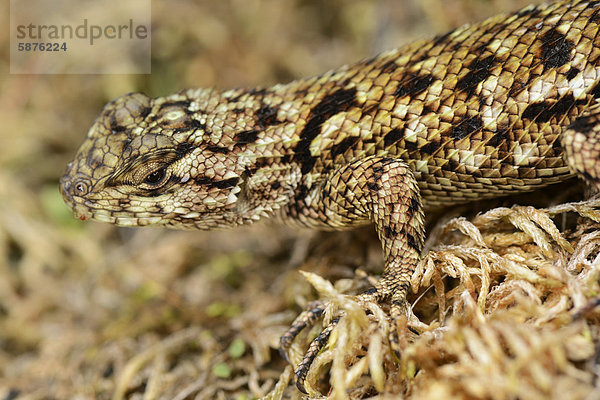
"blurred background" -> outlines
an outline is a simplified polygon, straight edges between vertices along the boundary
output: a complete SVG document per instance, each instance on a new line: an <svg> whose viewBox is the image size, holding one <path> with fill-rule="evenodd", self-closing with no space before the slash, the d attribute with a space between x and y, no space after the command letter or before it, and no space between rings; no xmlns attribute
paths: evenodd
<svg viewBox="0 0 600 400"><path fill-rule="evenodd" d="M157 0L152 2L152 75L9 75L9 29L0 30L0 289L0 399L75 398L112 398L115 392L129 398L254 398L269 392L285 365L274 349L280 334L313 294L297 269L316 271L329 279L349 278L357 267L378 273L382 265L379 244L371 229L337 233L315 233L262 225L228 232L179 232L160 229L128 229L74 219L60 197L57 186L60 175L105 103L127 92L140 91L152 96L162 96L190 87L213 87L222 88L264 86L317 74L417 39L429 37L460 25L527 5L529 0L269 0L177 1ZM0 23L9 27L9 1L0 2Z"/></svg>

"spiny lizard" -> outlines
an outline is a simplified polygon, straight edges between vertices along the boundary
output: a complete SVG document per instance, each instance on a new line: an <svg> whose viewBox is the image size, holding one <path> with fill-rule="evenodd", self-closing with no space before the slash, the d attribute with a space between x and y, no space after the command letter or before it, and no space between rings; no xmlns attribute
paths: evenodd
<svg viewBox="0 0 600 400"><path fill-rule="evenodd" d="M108 104L92 126L87 137L61 179L61 192L77 216L128 226L163 225L179 228L206 229L236 226L267 218L318 228L339 229L366 223L374 224L383 247L385 267L378 285L365 295L389 304L393 322L405 315L409 280L419 260L424 238L424 209L537 189L579 175L595 193L600 185L599 132L600 62L600 1L565 1L526 8L513 14L500 16L358 62L314 77L266 88L226 90L194 89L155 99L138 93L124 95ZM331 331L331 324L311 347L297 371L297 384L301 389L310 364ZM323 312L320 304L294 325L281 341L287 348L296 334ZM400 350L394 332L389 337L396 352Z"/></svg>

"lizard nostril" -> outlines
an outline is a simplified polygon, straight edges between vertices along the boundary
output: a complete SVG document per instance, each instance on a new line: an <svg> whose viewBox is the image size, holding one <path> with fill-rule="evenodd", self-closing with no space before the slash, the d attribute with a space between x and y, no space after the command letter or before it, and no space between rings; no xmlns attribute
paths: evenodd
<svg viewBox="0 0 600 400"><path fill-rule="evenodd" d="M61 178L60 184L61 188L66 192L70 191L71 187L71 181L63 178L62 180Z"/></svg>

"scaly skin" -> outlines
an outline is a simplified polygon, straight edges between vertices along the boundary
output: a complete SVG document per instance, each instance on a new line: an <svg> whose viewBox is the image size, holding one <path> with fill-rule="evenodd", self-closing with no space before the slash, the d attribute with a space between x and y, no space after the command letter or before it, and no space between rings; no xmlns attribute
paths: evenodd
<svg viewBox="0 0 600 400"><path fill-rule="evenodd" d="M368 295L379 301L391 301L391 317L395 322L406 313L406 297L409 279L419 259L424 237L423 208L534 190L579 175L597 192L600 173L597 161L600 152L597 99L600 95L600 1L563 1L497 17L423 41L311 78L266 88L228 90L192 89L154 100L142 94L128 94L109 103L94 123L86 139L61 180L61 192L80 219L91 218L124 226L163 225L177 228L206 229L229 227L269 218L316 228L340 229L366 223L375 224L385 254L385 268L379 284ZM322 307L315 307L282 338L284 348L306 324L321 315ZM329 326L320 342L311 347L297 374L299 388L312 359L331 330ZM400 349L392 332L390 338L395 351Z"/></svg>

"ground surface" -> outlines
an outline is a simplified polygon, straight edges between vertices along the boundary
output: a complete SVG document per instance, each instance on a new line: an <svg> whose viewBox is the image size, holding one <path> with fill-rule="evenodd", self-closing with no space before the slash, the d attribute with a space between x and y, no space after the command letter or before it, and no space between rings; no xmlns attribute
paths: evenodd
<svg viewBox="0 0 600 400"><path fill-rule="evenodd" d="M382 263L379 245L372 229L335 233L318 233L264 225L227 232L178 232L159 229L126 229L73 219L57 192L58 179L97 113L107 101L128 91L142 91L153 97L196 86L232 87L266 85L314 74L459 25L526 5L528 1L434 0L421 1L299 0L153 1L152 75L77 75L52 76L8 75L8 30L0 32L0 149L0 399L251 399L269 394L280 377L283 388L290 372L276 351L279 335L308 302L318 295L298 270L310 271L336 283L336 289L352 292L368 285L363 273L379 274ZM315 276L308 277L350 315L334 345L317 360L326 367L333 353L341 355L329 374L309 375L309 384L335 398L395 398L398 394L411 398L600 398L593 388L597 385L598 313L586 306L598 293L597 249L600 236L583 214L599 219L586 208L558 208L554 205L582 198L572 184L517 200L521 203L554 208L548 212L531 208L499 209L475 218L475 211L511 203L506 201L457 209L431 218L428 255L414 281L418 293L411 298L421 322L411 321L411 326L422 335L404 337L407 349L397 369L375 324ZM293 387L271 393L274 398L300 398ZM8 27L8 2L1 2L0 22ZM469 219L449 219L466 214Z"/></svg>

